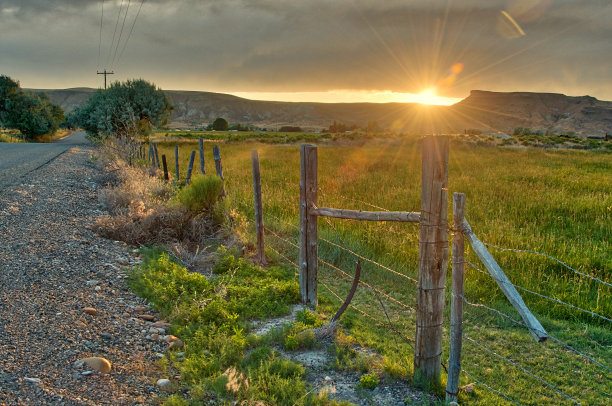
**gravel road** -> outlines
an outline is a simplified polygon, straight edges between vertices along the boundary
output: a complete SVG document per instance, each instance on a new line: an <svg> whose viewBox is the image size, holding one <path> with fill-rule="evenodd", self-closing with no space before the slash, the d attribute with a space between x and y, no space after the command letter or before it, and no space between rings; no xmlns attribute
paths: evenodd
<svg viewBox="0 0 612 406"><path fill-rule="evenodd" d="M11 176L0 188L0 405L118 405L151 404L157 391L155 383L159 377L154 361L165 348L163 341L150 339L152 324L139 318L143 313L156 315L143 307L145 303L128 290L122 268L139 261L138 255L122 243L102 239L88 228L101 213L96 194L108 175L90 164L93 147L86 145L73 146L73 138L60 145L28 146L23 150L8 144L0 144L2 167L7 165L6 157L19 165L17 169L3 169L1 177ZM111 374L90 373L87 368L74 363L83 357L104 357L112 363ZM39 151L34 163L24 161L33 151ZM95 316L85 313L83 307L95 308Z"/></svg>

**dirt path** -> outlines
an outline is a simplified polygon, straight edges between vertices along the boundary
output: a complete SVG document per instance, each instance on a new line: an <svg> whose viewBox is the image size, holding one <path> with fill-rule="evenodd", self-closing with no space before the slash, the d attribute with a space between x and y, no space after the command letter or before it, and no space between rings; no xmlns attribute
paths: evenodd
<svg viewBox="0 0 612 406"><path fill-rule="evenodd" d="M89 405L150 404L156 392L154 359L162 344L145 339L149 326L137 317L136 307L144 303L128 290L121 268L137 261L136 255L123 244L102 239L87 228L101 214L98 208L97 193L104 176L88 162L93 148L84 145L71 148L47 164L24 175L17 184L2 187L0 194L0 405L31 405L48 404ZM88 374L86 368L74 366L75 361L90 356L104 357L112 363L112 372L106 376L96 372ZM96 308L97 314L92 316L83 312L85 306Z"/></svg>

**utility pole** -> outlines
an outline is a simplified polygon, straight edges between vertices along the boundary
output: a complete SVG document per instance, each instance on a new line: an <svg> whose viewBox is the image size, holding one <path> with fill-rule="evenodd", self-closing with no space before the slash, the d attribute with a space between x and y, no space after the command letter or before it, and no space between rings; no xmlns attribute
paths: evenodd
<svg viewBox="0 0 612 406"><path fill-rule="evenodd" d="M104 76L105 90L107 87L107 75L110 75L115 73L111 71L109 72L107 72L105 68L103 72L97 72L97 74L103 74Z"/></svg>

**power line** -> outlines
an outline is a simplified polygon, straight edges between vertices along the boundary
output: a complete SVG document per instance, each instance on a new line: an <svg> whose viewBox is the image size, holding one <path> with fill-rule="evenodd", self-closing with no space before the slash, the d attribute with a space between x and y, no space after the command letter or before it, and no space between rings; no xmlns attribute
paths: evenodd
<svg viewBox="0 0 612 406"><path fill-rule="evenodd" d="M111 64L111 66L113 66L115 62L117 55L125 24L129 10L130 5L132 0L128 0L128 3L125 12L119 36L116 44L115 51L113 56L113 60Z"/></svg>
<svg viewBox="0 0 612 406"><path fill-rule="evenodd" d="M109 65L111 60L110 59L112 52L112 50L116 36L116 34L120 17L123 4L124 0L122 0L120 6L113 35L111 43L109 47L109 52L107 58L107 65Z"/></svg>
<svg viewBox="0 0 612 406"><path fill-rule="evenodd" d="M122 56L126 48L133 31L135 25L145 0L142 0L140 6L132 24L131 28L126 40L117 60L117 64L118 63Z"/></svg>
<svg viewBox="0 0 612 406"><path fill-rule="evenodd" d="M103 25L104 9L104 0L102 0L101 5L101 17L100 22L99 39L98 56L97 67L97 71L99 68L100 64L101 52L102 32Z"/></svg>

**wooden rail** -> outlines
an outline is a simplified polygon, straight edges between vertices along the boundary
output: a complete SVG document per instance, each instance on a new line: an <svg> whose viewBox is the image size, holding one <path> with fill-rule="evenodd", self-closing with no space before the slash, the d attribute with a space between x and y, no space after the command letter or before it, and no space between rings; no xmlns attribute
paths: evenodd
<svg viewBox="0 0 612 406"><path fill-rule="evenodd" d="M408 222L418 223L420 220L420 212L377 212L361 211L340 209L321 207L313 207L310 212L310 213L315 215L335 218L371 221L385 221Z"/></svg>

